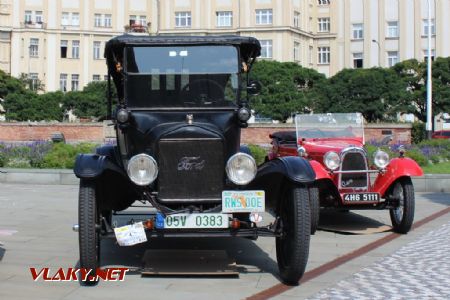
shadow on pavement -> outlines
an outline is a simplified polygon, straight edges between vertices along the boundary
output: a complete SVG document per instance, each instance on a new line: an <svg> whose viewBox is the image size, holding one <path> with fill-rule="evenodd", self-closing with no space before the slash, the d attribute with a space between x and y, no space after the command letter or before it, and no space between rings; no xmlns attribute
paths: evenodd
<svg viewBox="0 0 450 300"><path fill-rule="evenodd" d="M1 261L2 260L6 251L3 247L1 247L2 246L0 242L0 260Z"/></svg>
<svg viewBox="0 0 450 300"><path fill-rule="evenodd" d="M385 224L371 218L352 212L343 212L335 210L322 210L320 214L320 218L319 229L321 230L333 232L343 234L370 234L389 231L391 230L391 227Z"/></svg>
<svg viewBox="0 0 450 300"><path fill-rule="evenodd" d="M428 193L420 195L424 198L432 202L443 205L450 206L450 199L449 194L443 193Z"/></svg>

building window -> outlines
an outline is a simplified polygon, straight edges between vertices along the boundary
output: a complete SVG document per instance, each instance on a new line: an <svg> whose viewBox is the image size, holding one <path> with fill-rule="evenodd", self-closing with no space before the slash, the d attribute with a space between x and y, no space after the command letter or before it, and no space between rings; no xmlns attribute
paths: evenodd
<svg viewBox="0 0 450 300"><path fill-rule="evenodd" d="M354 24L352 25L353 39L363 39L363 24L361 23L357 23L359 24Z"/></svg>
<svg viewBox="0 0 450 300"><path fill-rule="evenodd" d="M146 26L147 24L146 20L146 16L143 15L139 16L134 15L130 15L129 20L129 24L130 26L135 25Z"/></svg>
<svg viewBox="0 0 450 300"><path fill-rule="evenodd" d="M67 54L68 42L67 40L61 40L61 44L60 49L61 58L67 58Z"/></svg>
<svg viewBox="0 0 450 300"><path fill-rule="evenodd" d="M41 24L43 23L43 18L42 11L36 11L35 13L35 17L36 23Z"/></svg>
<svg viewBox="0 0 450 300"><path fill-rule="evenodd" d="M105 14L104 17L104 27L112 27L112 15L110 14Z"/></svg>
<svg viewBox="0 0 450 300"><path fill-rule="evenodd" d="M71 20L71 25L74 26L79 26L80 22L79 24L79 13L72 13Z"/></svg>
<svg viewBox="0 0 450 300"><path fill-rule="evenodd" d="M294 57L293 57L296 62L300 61L300 43L298 42L294 42L294 46L293 51Z"/></svg>
<svg viewBox="0 0 450 300"><path fill-rule="evenodd" d="M66 12L62 12L61 19L61 25L66 26L70 25L69 24L70 13Z"/></svg>
<svg viewBox="0 0 450 300"><path fill-rule="evenodd" d="M256 24L259 25L265 25L272 24L272 17L273 19L272 9L257 9L256 12Z"/></svg>
<svg viewBox="0 0 450 300"><path fill-rule="evenodd" d="M318 32L330 32L330 18L318 18Z"/></svg>
<svg viewBox="0 0 450 300"><path fill-rule="evenodd" d="M300 13L296 11L294 11L294 20L293 18L294 27L299 28L300 28L300 23L301 19L300 18Z"/></svg>
<svg viewBox="0 0 450 300"><path fill-rule="evenodd" d="M67 74L60 74L60 91L65 92L67 91Z"/></svg>
<svg viewBox="0 0 450 300"><path fill-rule="evenodd" d="M95 14L94 17L94 26L97 27L112 27L112 15L110 14Z"/></svg>
<svg viewBox="0 0 450 300"><path fill-rule="evenodd" d="M424 60L427 61L428 57L428 50L425 50L423 51L424 55ZM431 60L434 61L435 55L435 49L432 49L431 52Z"/></svg>
<svg viewBox="0 0 450 300"><path fill-rule="evenodd" d="M433 19L431 19L430 28L428 25L428 19L423 19L423 35L428 35L428 31L429 27L431 30L431 34L434 35L435 35L435 20Z"/></svg>
<svg viewBox="0 0 450 300"><path fill-rule="evenodd" d="M318 0L318 5L330 5L330 0Z"/></svg>
<svg viewBox="0 0 450 300"><path fill-rule="evenodd" d="M39 51L38 53L39 43L39 39L33 38L30 39L29 53L30 57L38 57Z"/></svg>
<svg viewBox="0 0 450 300"><path fill-rule="evenodd" d="M37 90L38 84L38 73L29 73L28 80L29 78L29 86L30 90L34 90L33 91Z"/></svg>
<svg viewBox="0 0 450 300"><path fill-rule="evenodd" d="M71 77L71 91L78 91L79 89L79 75L77 74L72 74Z"/></svg>
<svg viewBox="0 0 450 300"><path fill-rule="evenodd" d="M94 19L94 26L97 27L101 27L102 25L102 15L100 14L95 14Z"/></svg>
<svg viewBox="0 0 450 300"><path fill-rule="evenodd" d="M32 11L25 11L25 23L30 24L32 23Z"/></svg>
<svg viewBox="0 0 450 300"><path fill-rule="evenodd" d="M388 51L388 66L391 67L398 63L399 61L399 56L398 51Z"/></svg>
<svg viewBox="0 0 450 300"><path fill-rule="evenodd" d="M391 21L387 23L387 37L394 38L398 37L398 22L396 21Z"/></svg>
<svg viewBox="0 0 450 300"><path fill-rule="evenodd" d="M261 48L261 58L272 58L272 51L273 47L272 44L272 40L260 40Z"/></svg>
<svg viewBox="0 0 450 300"><path fill-rule="evenodd" d="M100 52L101 42L97 41L94 41L93 46L93 58L96 59L100 59Z"/></svg>
<svg viewBox="0 0 450 300"><path fill-rule="evenodd" d="M176 27L191 27L191 13L189 12L176 12L175 15L175 23Z"/></svg>
<svg viewBox="0 0 450 300"><path fill-rule="evenodd" d="M79 58L79 52L80 42L78 40L74 40L73 42L72 40L72 58L77 59Z"/></svg>
<svg viewBox="0 0 450 300"><path fill-rule="evenodd" d="M309 59L309 63L312 64L313 64L313 46L309 46L309 54L308 52Z"/></svg>
<svg viewBox="0 0 450 300"><path fill-rule="evenodd" d="M330 62L330 47L318 47L318 64L329 64Z"/></svg>
<svg viewBox="0 0 450 300"><path fill-rule="evenodd" d="M353 67L356 68L363 68L363 53L353 53Z"/></svg>
<svg viewBox="0 0 450 300"><path fill-rule="evenodd" d="M108 75L104 75L104 81L107 81L108 79Z"/></svg>
<svg viewBox="0 0 450 300"><path fill-rule="evenodd" d="M96 82L100 81L100 75L95 74L94 76L93 74L93 81Z"/></svg>
<svg viewBox="0 0 450 300"><path fill-rule="evenodd" d="M232 12L230 11L218 11L217 13L216 11L217 21L217 27L231 27L232 25Z"/></svg>

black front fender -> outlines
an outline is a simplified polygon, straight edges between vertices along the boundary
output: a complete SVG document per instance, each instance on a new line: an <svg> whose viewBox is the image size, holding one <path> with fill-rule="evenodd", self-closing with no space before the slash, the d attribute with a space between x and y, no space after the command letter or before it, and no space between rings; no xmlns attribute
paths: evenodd
<svg viewBox="0 0 450 300"><path fill-rule="evenodd" d="M79 154L76 158L74 170L75 175L79 178L92 179L96 178L103 174L104 170L110 170L120 174L126 176L122 168L119 167L111 157L103 155L93 154Z"/></svg>
<svg viewBox="0 0 450 300"><path fill-rule="evenodd" d="M289 184L298 185L311 185L315 180L316 176L314 170L310 164L309 161L303 158L294 156L288 156L274 159L266 162L258 167L257 175L250 185L251 188L262 189L266 192L266 206L270 208L276 208L276 204L278 203L278 199L281 199L284 187Z"/></svg>

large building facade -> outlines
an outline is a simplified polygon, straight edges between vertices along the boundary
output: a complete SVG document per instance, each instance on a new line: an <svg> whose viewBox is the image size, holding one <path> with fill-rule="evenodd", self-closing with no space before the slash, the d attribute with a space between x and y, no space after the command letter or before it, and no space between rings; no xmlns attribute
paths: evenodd
<svg viewBox="0 0 450 300"><path fill-rule="evenodd" d="M254 36L261 41L263 58L281 61L293 61L330 76L342 69L379 66L388 67L400 61L412 58L423 60L427 54L426 36L429 25L432 33L432 56L450 56L450 0L4 0L0 0L0 68L14 76L26 73L32 79L39 79L48 91L58 90L67 91L80 89L89 82L104 79L106 70L103 54L105 42L110 38L131 29L156 34L234 34ZM427 19L427 1L431 4L431 24Z"/></svg>

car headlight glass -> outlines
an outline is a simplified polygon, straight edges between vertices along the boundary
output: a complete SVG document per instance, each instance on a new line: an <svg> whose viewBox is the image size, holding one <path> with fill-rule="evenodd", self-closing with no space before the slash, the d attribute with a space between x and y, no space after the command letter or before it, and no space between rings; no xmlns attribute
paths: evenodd
<svg viewBox="0 0 450 300"><path fill-rule="evenodd" d="M374 159L374 164L379 168L385 168L389 163L389 155L385 151L379 150L375 152Z"/></svg>
<svg viewBox="0 0 450 300"><path fill-rule="evenodd" d="M157 163L154 158L149 155L143 153L134 156L129 160L127 170L128 175L131 180L136 184L142 186L148 185L154 181L157 177L158 171L158 167Z"/></svg>
<svg viewBox="0 0 450 300"><path fill-rule="evenodd" d="M302 146L301 146L297 148L297 152L299 157L307 157L307 153L305 148Z"/></svg>
<svg viewBox="0 0 450 300"><path fill-rule="evenodd" d="M333 170L335 170L339 168L341 161L339 154L333 151L330 151L326 153L324 157L324 163L328 169Z"/></svg>
<svg viewBox="0 0 450 300"><path fill-rule="evenodd" d="M238 185L243 185L247 184L253 180L256 174L257 170L256 162L253 157L245 153L240 153L235 154L231 156L226 165L226 172L229 179L234 183Z"/></svg>

